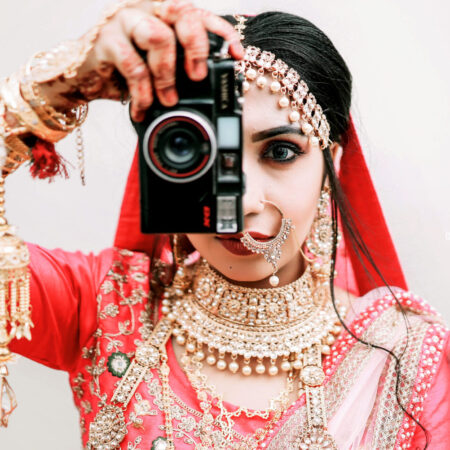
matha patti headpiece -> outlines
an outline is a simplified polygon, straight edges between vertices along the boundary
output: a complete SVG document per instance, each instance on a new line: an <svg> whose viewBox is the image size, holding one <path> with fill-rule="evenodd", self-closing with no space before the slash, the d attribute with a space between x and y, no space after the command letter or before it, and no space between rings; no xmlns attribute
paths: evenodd
<svg viewBox="0 0 450 450"><path fill-rule="evenodd" d="M309 137L313 144L317 143L322 150L330 146L330 127L321 106L317 102L316 98L309 90L308 86L295 69L291 68L274 54L248 45L245 49L245 55L243 60L236 62L236 71L244 75L245 79L243 86L244 92L249 90L251 82L256 81L256 85L261 89L267 88L268 83L271 92L282 96L278 101L278 106L283 109L289 110L288 118L291 123L300 123L303 133ZM239 33L242 41L244 38L246 17L235 15L237 22L235 28ZM272 74L272 83L267 82L266 74Z"/></svg>

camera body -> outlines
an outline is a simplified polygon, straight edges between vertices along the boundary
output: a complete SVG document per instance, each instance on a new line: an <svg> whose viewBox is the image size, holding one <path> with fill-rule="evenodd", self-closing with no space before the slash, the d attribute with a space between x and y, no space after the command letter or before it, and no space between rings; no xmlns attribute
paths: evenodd
<svg viewBox="0 0 450 450"><path fill-rule="evenodd" d="M180 101L173 107L162 106L156 98L147 112L144 122L133 122L139 138L139 169L140 177L141 231L145 233L236 233L243 229L242 199L244 192L244 176L242 170L242 79L236 79L233 60L226 53L223 38L209 33L210 53L208 60L208 75L203 81L195 82L189 79L184 68L183 50L179 44L177 54L176 85Z"/></svg>

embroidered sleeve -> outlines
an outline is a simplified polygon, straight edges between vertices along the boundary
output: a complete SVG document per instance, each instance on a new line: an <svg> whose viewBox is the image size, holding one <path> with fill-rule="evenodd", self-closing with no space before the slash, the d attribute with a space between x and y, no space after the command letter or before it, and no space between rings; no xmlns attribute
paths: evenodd
<svg viewBox="0 0 450 450"><path fill-rule="evenodd" d="M23 340L12 342L11 349L15 352L55 369L70 370L75 362L85 342L95 330L97 325L96 304L96 294L100 284L111 266L113 255L113 249L106 249L98 255L86 254L79 252L67 252L59 249L48 250L36 245L28 244L30 255L32 320L34 324L31 341Z"/></svg>

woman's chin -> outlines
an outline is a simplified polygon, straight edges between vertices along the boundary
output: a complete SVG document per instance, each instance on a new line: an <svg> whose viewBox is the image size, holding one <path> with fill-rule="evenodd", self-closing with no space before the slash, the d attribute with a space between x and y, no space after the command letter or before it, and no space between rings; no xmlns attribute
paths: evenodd
<svg viewBox="0 0 450 450"><path fill-rule="evenodd" d="M272 274L268 269L266 264L262 264L266 267L257 267L259 266L258 262L246 261L247 262L239 261L229 261L224 265L222 260L219 264L209 261L210 265L220 274L231 282L249 285L256 284L265 284Z"/></svg>

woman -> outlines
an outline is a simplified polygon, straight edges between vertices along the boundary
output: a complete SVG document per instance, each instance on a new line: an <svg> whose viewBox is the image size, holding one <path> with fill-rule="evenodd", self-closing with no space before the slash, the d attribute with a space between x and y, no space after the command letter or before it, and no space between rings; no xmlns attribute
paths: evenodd
<svg viewBox="0 0 450 450"><path fill-rule="evenodd" d="M246 241L239 236L191 235L176 240L177 274L170 280L171 250L168 239L143 236L138 232L135 199L137 165L132 168L115 243L128 251L105 250L98 258L41 249L31 245L32 297L35 339L31 343L13 342L11 348L34 359L69 371L76 402L81 407L84 444L91 448L139 448L194 448L313 448L315 438L322 448L393 448L397 446L425 446L424 428L432 436L434 448L445 448L445 420L449 414L442 386L446 386L445 347L448 335L431 309L405 290L402 273L371 184L349 116L351 80L344 62L326 37L310 23L290 15L266 14L247 20L244 43L271 52L287 64L285 72L270 55L250 49L239 68L248 81L244 111L244 170L248 178L244 205ZM92 50L87 46L87 60L73 70L77 75L39 84L43 94L61 112L92 98L120 98L122 93L113 72L115 68L125 77L132 98L131 115L138 121L152 102L152 86L161 103L172 106L177 100L173 87L174 28L186 50L188 75L195 80L205 77L206 42L203 27L222 35L231 43L230 53L239 60L243 55L234 29L217 17L177 1L154 5L144 2L120 10L101 26ZM279 213L296 228L286 228L279 261L273 266L255 252L255 245L267 243L279 232ZM342 187L363 225L372 227L361 237L355 228L333 168L339 162L340 144L344 147L340 176ZM336 259L338 208L341 214L346 247ZM147 68L130 42L149 52ZM275 343L252 335L259 326L266 330ZM54 323L42 330L38 317L54 317ZM230 322L238 325L241 332L227 340ZM330 304L337 304L345 329L336 326L339 321ZM306 341L300 349L286 346L289 339ZM293 95L301 85L308 89L301 101ZM373 256L374 266L365 246L384 250ZM194 259L189 243L208 261ZM384 284L380 272L392 289L371 290ZM224 397L215 396L210 384L215 384ZM294 76L294 68L302 77L288 87ZM150 292L148 286L150 264L153 268ZM369 276L357 256L362 253ZM204 323L192 311L206 314ZM146 251L148 257L128 250ZM352 237L360 251L352 250ZM237 345L250 346L242 353ZM335 260L339 273L334 281ZM412 326L406 333L406 317ZM160 319L153 328L153 315ZM396 301L404 306L397 312Z"/></svg>

